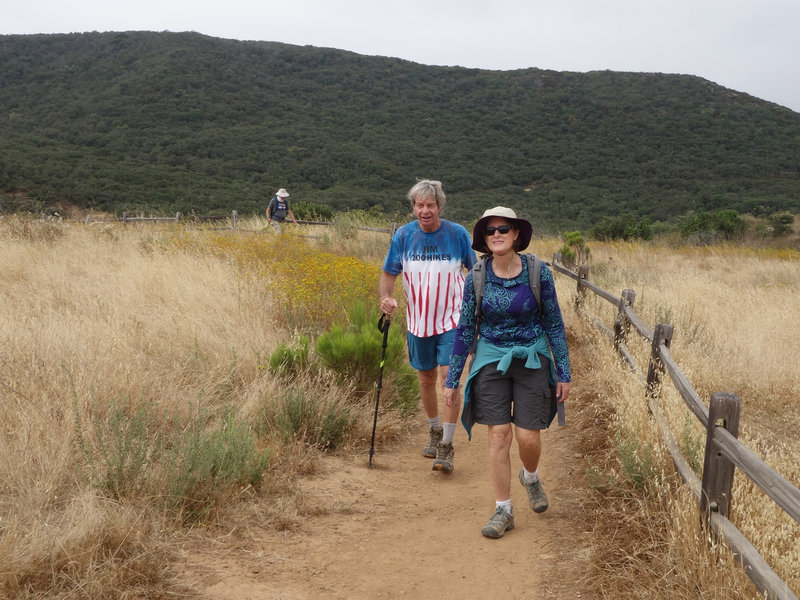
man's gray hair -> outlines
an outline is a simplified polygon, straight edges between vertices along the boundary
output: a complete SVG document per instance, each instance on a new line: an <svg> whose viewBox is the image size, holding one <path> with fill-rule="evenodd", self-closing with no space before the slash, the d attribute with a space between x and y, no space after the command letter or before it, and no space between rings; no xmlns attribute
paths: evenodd
<svg viewBox="0 0 800 600"><path fill-rule="evenodd" d="M446 197L440 181L424 179L417 182L409 191L407 196L410 201L412 210L417 199L431 197L435 199L440 212L443 210L446 202Z"/></svg>

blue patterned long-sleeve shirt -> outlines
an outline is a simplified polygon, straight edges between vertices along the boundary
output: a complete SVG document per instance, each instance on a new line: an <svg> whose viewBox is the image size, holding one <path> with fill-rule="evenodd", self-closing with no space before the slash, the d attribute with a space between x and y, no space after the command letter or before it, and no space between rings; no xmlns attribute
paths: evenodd
<svg viewBox="0 0 800 600"><path fill-rule="evenodd" d="M482 304L482 316L479 333L483 341L500 348L512 348L516 346L532 346L541 336L545 336L551 348L558 381L571 382L569 357L564 324L556 293L552 272L546 264L542 263L541 282L542 314L540 318L536 302L530 287L526 260L522 260L523 271L515 278L503 279L496 276L492 268L492 259L489 259L486 270L486 279ZM460 379L475 336L475 296L471 270L465 281L462 308L450 359L450 365L445 387L456 388Z"/></svg>

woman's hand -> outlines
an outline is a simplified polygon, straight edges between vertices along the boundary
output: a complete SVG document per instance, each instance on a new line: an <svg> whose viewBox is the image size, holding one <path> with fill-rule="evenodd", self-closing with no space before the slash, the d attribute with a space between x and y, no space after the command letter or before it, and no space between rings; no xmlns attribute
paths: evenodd
<svg viewBox="0 0 800 600"><path fill-rule="evenodd" d="M557 382L556 396L559 402L564 402L568 397L570 393L571 388L571 384L568 382Z"/></svg>
<svg viewBox="0 0 800 600"><path fill-rule="evenodd" d="M456 406L457 398L457 388L444 388L444 402L448 408L452 408Z"/></svg>

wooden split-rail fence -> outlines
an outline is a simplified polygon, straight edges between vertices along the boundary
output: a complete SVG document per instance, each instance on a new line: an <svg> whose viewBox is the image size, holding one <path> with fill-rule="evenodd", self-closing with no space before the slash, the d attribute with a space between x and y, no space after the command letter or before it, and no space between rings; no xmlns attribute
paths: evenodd
<svg viewBox="0 0 800 600"><path fill-rule="evenodd" d="M123 225L142 222L163 223L171 222L176 223L183 221L200 222L220 222L229 220L230 224L223 228L228 229L242 231L238 224L238 214L236 210L233 210L230 216L224 215L209 215L205 216L197 215L191 215L187 217L178 211L174 217L160 217L130 216L124 211L121 218L108 219L115 221L121 221ZM386 233L393 235L397 228L397 224L393 223L391 228L377 228L362 226L358 227L359 230L372 231ZM298 219L297 223L301 225L312 225L329 226L333 224L326 221L311 221ZM87 216L85 220L87 223L92 222L104 221L107 219L95 219L91 216Z"/></svg>
<svg viewBox="0 0 800 600"><path fill-rule="evenodd" d="M555 271L577 280L576 311L583 312L587 292L592 292L618 309L612 330L601 321L586 315L594 326L606 335L630 368L639 375L651 414L658 424L665 445L680 476L697 498L700 516L707 528L724 543L739 561L758 590L770 600L798 600L797 596L773 570L753 545L728 518L732 500L731 496L734 474L737 468L796 522L800 524L800 490L773 469L737 439L741 405L741 399L733 393L719 392L710 395L708 410L669 352L674 326L660 322L652 330L634 313L635 291L626 288L619 298L589 281L589 267L582 265L577 272L564 267L560 253L555 253L551 266ZM689 409L706 429L705 453L702 478L697 476L683 455L659 404L659 393L666 373ZM627 346L631 327L651 345L648 371L645 379Z"/></svg>

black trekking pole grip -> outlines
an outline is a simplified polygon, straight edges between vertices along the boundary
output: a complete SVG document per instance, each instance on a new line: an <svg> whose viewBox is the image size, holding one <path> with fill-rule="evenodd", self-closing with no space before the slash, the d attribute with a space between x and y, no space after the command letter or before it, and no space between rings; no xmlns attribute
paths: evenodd
<svg viewBox="0 0 800 600"><path fill-rule="evenodd" d="M369 460L368 467L371 468L372 464L372 460L374 453L374 446L379 404L380 394L382 386L382 376L385 360L386 351L388 339L388 334L390 323L390 319L386 314L382 314L378 323L378 328L383 334L381 359L378 378L376 384L376 399L370 448L369 455Z"/></svg>

